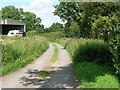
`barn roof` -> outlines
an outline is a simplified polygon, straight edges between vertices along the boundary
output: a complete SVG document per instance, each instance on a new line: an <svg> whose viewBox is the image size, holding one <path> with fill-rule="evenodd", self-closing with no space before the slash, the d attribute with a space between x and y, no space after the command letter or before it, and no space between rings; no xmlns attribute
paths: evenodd
<svg viewBox="0 0 120 90"><path fill-rule="evenodd" d="M0 20L0 24L9 25L25 25L25 23L22 23L18 21L11 19L3 19L5 20Z"/></svg>

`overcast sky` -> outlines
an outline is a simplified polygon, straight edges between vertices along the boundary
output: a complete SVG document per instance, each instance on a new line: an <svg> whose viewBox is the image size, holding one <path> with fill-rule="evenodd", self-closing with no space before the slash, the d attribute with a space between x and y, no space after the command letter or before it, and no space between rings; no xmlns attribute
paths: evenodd
<svg viewBox="0 0 120 90"><path fill-rule="evenodd" d="M20 7L24 9L24 11L27 11L35 13L37 16L38 18L39 16L42 20L42 25L43 23L45 27L49 27L52 23L56 22L60 22L61 23L62 22L58 16L54 16L53 13L55 9L53 6L54 5L59 4L59 1L57 0L0 0L0 4L3 4L1 5L0 5L0 9L5 6L10 5L14 5L16 7L20 8Z"/></svg>

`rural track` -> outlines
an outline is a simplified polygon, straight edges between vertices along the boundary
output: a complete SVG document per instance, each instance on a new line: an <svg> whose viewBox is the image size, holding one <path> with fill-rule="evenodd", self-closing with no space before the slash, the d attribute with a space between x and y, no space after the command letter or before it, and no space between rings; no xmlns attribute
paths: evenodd
<svg viewBox="0 0 120 90"><path fill-rule="evenodd" d="M79 88L79 84L76 78L75 73L72 66L72 62L70 57L68 53L61 45L57 44L56 44L59 51L58 56L58 58L56 62L54 63L51 62L51 59L54 53L54 51L55 47L51 44L48 46L50 46L48 50L47 51L43 53L43 55L38 58L38 59L34 61L30 64L21 69L20 69L15 72L9 74L2 77L0 77L0 81L3 83L0 82L0 86L1 84L2 86L0 89L3 88ZM54 67L51 72L52 72L48 77L43 80L39 80L39 75L41 71L46 69L46 68L50 66Z"/></svg>

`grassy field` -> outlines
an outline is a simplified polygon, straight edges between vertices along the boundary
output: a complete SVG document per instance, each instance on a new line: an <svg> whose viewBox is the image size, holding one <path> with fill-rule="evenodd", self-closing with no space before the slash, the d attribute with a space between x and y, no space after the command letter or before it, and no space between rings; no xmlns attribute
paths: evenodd
<svg viewBox="0 0 120 90"><path fill-rule="evenodd" d="M30 63L43 53L49 46L47 39L44 38L39 36L29 37L21 38L23 37L9 37L3 36L2 39L2 74L0 76L3 75L7 74L16 70L23 67L27 64Z"/></svg>

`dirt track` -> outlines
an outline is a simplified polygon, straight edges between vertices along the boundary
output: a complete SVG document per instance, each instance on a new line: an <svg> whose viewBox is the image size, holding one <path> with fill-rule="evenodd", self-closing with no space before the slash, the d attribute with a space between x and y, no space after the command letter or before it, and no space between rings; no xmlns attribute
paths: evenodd
<svg viewBox="0 0 120 90"><path fill-rule="evenodd" d="M30 64L23 68L17 71L10 74L6 75L2 77L0 77L0 82L2 79L2 88L75 88L79 87L79 85L76 79L74 71L72 67L72 64L71 59L68 53L62 46L57 44L57 46L59 50L58 60L54 63L50 63L52 62L50 61L53 55L54 51L54 47L51 43L50 46L48 50L41 56L36 60ZM54 69L52 69L52 73L44 80L42 80L42 81L38 79L41 71L46 69L49 65L50 66L54 67ZM0 84L1 86L1 82Z"/></svg>

